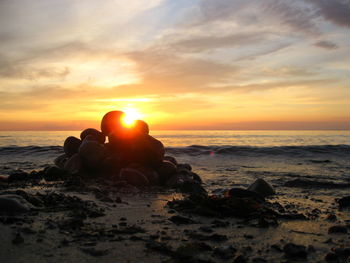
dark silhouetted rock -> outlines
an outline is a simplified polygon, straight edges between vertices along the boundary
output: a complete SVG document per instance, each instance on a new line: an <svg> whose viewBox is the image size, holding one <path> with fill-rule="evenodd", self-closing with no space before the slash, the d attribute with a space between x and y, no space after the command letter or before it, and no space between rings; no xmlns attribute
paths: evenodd
<svg viewBox="0 0 350 263"><path fill-rule="evenodd" d="M158 140L149 135L143 135L136 137L128 153L128 157L131 162L140 163L148 166L155 167L159 166L162 163L165 151L163 144Z"/></svg>
<svg viewBox="0 0 350 263"><path fill-rule="evenodd" d="M179 170L183 169L187 170L192 171L192 168L190 164L184 163L181 163L177 164L178 171Z"/></svg>
<svg viewBox="0 0 350 263"><path fill-rule="evenodd" d="M168 161L164 161L157 167L157 171L159 175L160 179L160 183L163 184L169 180L177 171L177 168L172 162Z"/></svg>
<svg viewBox="0 0 350 263"><path fill-rule="evenodd" d="M106 157L107 153L106 148L101 144L96 141L92 141L88 140L85 139L82 143L79 148L79 154L83 160L85 165L86 164L92 167L97 167L102 160Z"/></svg>
<svg viewBox="0 0 350 263"><path fill-rule="evenodd" d="M336 225L337 226L332 226L328 229L328 233L331 234L344 234L348 233L346 226Z"/></svg>
<svg viewBox="0 0 350 263"><path fill-rule="evenodd" d="M65 154L63 154L61 155L56 158L55 157L54 163L56 166L62 169L64 169L64 166L67 160L69 159L67 155Z"/></svg>
<svg viewBox="0 0 350 263"><path fill-rule="evenodd" d="M66 172L62 169L59 168L55 166L49 166L51 167L46 167L44 170L44 175L43 175L46 181L53 181L64 180L66 176Z"/></svg>
<svg viewBox="0 0 350 263"><path fill-rule="evenodd" d="M101 132L96 129L90 128L83 130L82 133L81 132L80 137L82 141L89 135L94 137L98 142L103 144L105 142L106 136Z"/></svg>
<svg viewBox="0 0 350 263"><path fill-rule="evenodd" d="M81 158L79 154L75 154L69 158L66 162L64 166L64 170L70 173L71 174L77 174L82 171L83 167L83 164Z"/></svg>
<svg viewBox="0 0 350 263"><path fill-rule="evenodd" d="M69 157L78 152L78 150L82 142L81 140L73 136L68 136L70 137L67 137L64 143L64 150L65 154Z"/></svg>
<svg viewBox="0 0 350 263"><path fill-rule="evenodd" d="M137 133L147 135L149 134L149 129L148 125L145 121L141 120L137 120L136 119L134 127L135 126L134 130L135 129Z"/></svg>
<svg viewBox="0 0 350 263"><path fill-rule="evenodd" d="M162 160L168 161L172 163L177 166L178 164L178 163L175 157L171 156L164 156L164 159Z"/></svg>
<svg viewBox="0 0 350 263"><path fill-rule="evenodd" d="M242 198L254 198L258 200L264 201L264 197L263 197L259 194L255 192L251 191L241 188L233 188L228 191L227 195L231 197Z"/></svg>
<svg viewBox="0 0 350 263"><path fill-rule="evenodd" d="M247 190L255 192L259 194L264 197L265 197L276 194L275 193L275 192L271 185L269 184L264 180L259 178L252 184L247 188Z"/></svg>
<svg viewBox="0 0 350 263"><path fill-rule="evenodd" d="M121 169L119 176L120 179L125 181L130 184L136 186L147 186L149 185L149 181L145 175L143 173L136 169L132 168L125 168Z"/></svg>
<svg viewBox="0 0 350 263"><path fill-rule="evenodd" d="M350 196L345 196L347 197L343 197L337 200L337 204L338 203L340 208L350 207Z"/></svg>
<svg viewBox="0 0 350 263"><path fill-rule="evenodd" d="M104 116L101 122L101 130L104 135L108 136L113 133L117 133L121 130L123 129L122 123L122 119L125 114L124 112L120 111L111 111L104 115Z"/></svg>
<svg viewBox="0 0 350 263"><path fill-rule="evenodd" d="M21 170L16 170L12 172L11 172L8 177L7 180L9 182L21 181L29 179L29 174Z"/></svg>
<svg viewBox="0 0 350 263"><path fill-rule="evenodd" d="M159 176L157 172L152 168L141 164L136 163L132 163L128 165L127 168L130 168L135 169L142 173L148 180L151 185L159 185Z"/></svg>
<svg viewBox="0 0 350 263"><path fill-rule="evenodd" d="M30 210L35 207L22 197L23 196L12 194L8 194L4 195L0 195L0 213L5 214L15 214L24 213L30 211Z"/></svg>
<svg viewBox="0 0 350 263"><path fill-rule="evenodd" d="M175 216L170 217L169 220L174 223L177 224L197 224L197 222L191 219L186 217L180 216L175 215Z"/></svg>
<svg viewBox="0 0 350 263"><path fill-rule="evenodd" d="M293 243L287 243L283 248L283 250L287 257L294 258L307 258L307 254L306 247L302 245L297 245Z"/></svg>

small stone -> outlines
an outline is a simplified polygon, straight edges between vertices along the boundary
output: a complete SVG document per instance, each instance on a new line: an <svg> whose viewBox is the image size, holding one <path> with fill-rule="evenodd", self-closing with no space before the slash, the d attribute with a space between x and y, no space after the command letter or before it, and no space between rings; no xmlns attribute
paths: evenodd
<svg viewBox="0 0 350 263"><path fill-rule="evenodd" d="M179 170L183 169L185 170L192 171L192 168L190 164L184 163L181 163L177 164L178 171Z"/></svg>
<svg viewBox="0 0 350 263"><path fill-rule="evenodd" d="M70 173L71 174L78 174L83 168L83 164L81 158L79 154L74 154L74 155L70 157L67 161L64 166L64 170Z"/></svg>
<svg viewBox="0 0 350 263"><path fill-rule="evenodd" d="M265 197L276 194L275 193L275 191L270 184L269 184L264 180L260 178L259 178L252 184L247 188L247 190L255 192L259 194L264 197Z"/></svg>
<svg viewBox="0 0 350 263"><path fill-rule="evenodd" d="M172 163L176 166L178 165L178 163L175 157L171 156L164 156L163 160L166 161L168 161Z"/></svg>
<svg viewBox="0 0 350 263"><path fill-rule="evenodd" d="M237 255L234 260L233 263L246 263L247 261L247 259L242 255Z"/></svg>
<svg viewBox="0 0 350 263"><path fill-rule="evenodd" d="M149 185L149 181L145 175L141 172L136 169L132 168L122 168L119 175L120 180L123 180L132 185L137 186L147 186Z"/></svg>
<svg viewBox="0 0 350 263"><path fill-rule="evenodd" d="M339 258L338 255L334 254L336 253L328 252L330 253L326 254L325 259L325 261L329 262L333 262L335 263L339 262Z"/></svg>
<svg viewBox="0 0 350 263"><path fill-rule="evenodd" d="M293 243L287 243L283 248L283 250L287 257L296 258L306 258L307 256L307 254L306 247L302 245L297 245Z"/></svg>
<svg viewBox="0 0 350 263"><path fill-rule="evenodd" d="M177 171L177 168L172 162L168 161L164 161L157 167L157 171L160 177L160 183L163 184L169 180Z"/></svg>
<svg viewBox="0 0 350 263"><path fill-rule="evenodd" d="M213 254L225 260L227 260L233 258L237 250L237 249L233 248L235 247L230 246L226 246L222 247L218 247L213 250Z"/></svg>
<svg viewBox="0 0 350 263"><path fill-rule="evenodd" d="M46 181L55 181L62 180L64 179L66 174L65 171L55 166L53 166L45 168L44 172L44 177Z"/></svg>
<svg viewBox="0 0 350 263"><path fill-rule="evenodd" d="M102 144L105 142L106 136L101 132L97 130L92 128L88 128L83 131L82 132L80 135L81 140L83 141L87 136L91 136L97 141Z"/></svg>
<svg viewBox="0 0 350 263"><path fill-rule="evenodd" d="M328 233L331 234L337 233L340 234L346 234L348 232L346 226L336 225L337 226L332 226L328 229Z"/></svg>
<svg viewBox="0 0 350 263"><path fill-rule="evenodd" d="M80 146L79 149L79 154L84 161L84 162L87 166L96 167L97 167L102 160L106 157L107 153L105 147L101 144L96 141L94 141L84 140Z"/></svg>
<svg viewBox="0 0 350 263"><path fill-rule="evenodd" d="M350 196L345 196L347 197L343 197L337 200L338 203L340 208L350 207Z"/></svg>
<svg viewBox="0 0 350 263"><path fill-rule="evenodd" d="M17 233L15 237L12 241L13 242L11 243L16 245L24 243L24 239L21 235L20 233Z"/></svg>
<svg viewBox="0 0 350 263"><path fill-rule="evenodd" d="M78 152L78 150L82 142L81 140L73 136L68 136L70 137L67 137L64 143L64 146L63 146L65 154L69 157Z"/></svg>
<svg viewBox="0 0 350 263"><path fill-rule="evenodd" d="M103 256L108 254L108 250L102 250L96 249L92 247L93 248L81 248L81 250L85 253L95 257Z"/></svg>
<svg viewBox="0 0 350 263"><path fill-rule="evenodd" d="M54 163L56 166L62 169L64 169L64 166L67 160L68 160L68 156L65 154L63 154L61 155L56 158L55 157Z"/></svg>
<svg viewBox="0 0 350 263"><path fill-rule="evenodd" d="M7 194L5 195L0 195L0 214L11 214L24 213L29 211L35 207L23 198L22 196L18 195L11 194Z"/></svg>
<svg viewBox="0 0 350 263"><path fill-rule="evenodd" d="M169 220L176 224L196 224L197 222L189 218L181 216L175 216L177 215L170 217Z"/></svg>
<svg viewBox="0 0 350 263"><path fill-rule="evenodd" d="M7 181L11 183L11 182L27 180L29 178L29 174L21 170L18 170L11 172L7 179Z"/></svg>

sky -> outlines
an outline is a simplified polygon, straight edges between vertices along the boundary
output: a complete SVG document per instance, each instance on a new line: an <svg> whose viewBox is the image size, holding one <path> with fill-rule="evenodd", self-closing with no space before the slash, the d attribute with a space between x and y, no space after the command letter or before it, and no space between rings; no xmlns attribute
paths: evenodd
<svg viewBox="0 0 350 263"><path fill-rule="evenodd" d="M107 111L121 110L136 112L153 129L350 129L350 0L146 0L103 0L0 0L0 130L77 130L89 127L98 128L101 119Z"/></svg>

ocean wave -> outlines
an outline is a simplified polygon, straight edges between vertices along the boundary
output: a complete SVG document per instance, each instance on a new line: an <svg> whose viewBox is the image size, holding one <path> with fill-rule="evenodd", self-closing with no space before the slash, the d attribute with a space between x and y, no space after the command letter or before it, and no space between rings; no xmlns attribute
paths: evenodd
<svg viewBox="0 0 350 263"><path fill-rule="evenodd" d="M63 147L59 146L8 146L4 147L0 147L0 156L3 155L7 155L5 156L12 155L32 155L30 154L38 155L42 155L56 153L58 154L63 152Z"/></svg>
<svg viewBox="0 0 350 263"><path fill-rule="evenodd" d="M167 148L167 153L172 154L204 155L236 155L240 156L275 155L303 156L319 154L342 155L350 155L350 145L321 145L299 146L278 146L268 147L246 146L212 146L193 145L186 147L171 147Z"/></svg>
<svg viewBox="0 0 350 263"><path fill-rule="evenodd" d="M182 155L190 155L194 156L201 155L226 155L249 156L272 155L304 156L317 154L344 155L350 156L350 145L321 145L299 146L278 146L268 147L246 146L234 146L230 145L224 146L214 146L193 145L185 147L166 147L167 154ZM63 153L63 147L59 146L9 146L5 147L0 147L0 155L32 155L59 154Z"/></svg>

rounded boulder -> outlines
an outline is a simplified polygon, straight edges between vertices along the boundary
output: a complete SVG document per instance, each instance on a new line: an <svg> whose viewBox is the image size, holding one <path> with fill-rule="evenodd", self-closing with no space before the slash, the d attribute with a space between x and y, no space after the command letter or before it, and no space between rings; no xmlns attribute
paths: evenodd
<svg viewBox="0 0 350 263"><path fill-rule="evenodd" d="M92 128L88 128L81 132L80 137L82 141L89 135L94 137L98 142L103 144L105 141L106 136L101 132L96 129Z"/></svg>
<svg viewBox="0 0 350 263"><path fill-rule="evenodd" d="M64 150L65 154L69 157L73 155L78 152L78 150L82 142L81 140L73 136L68 136L70 137L67 137L64 143Z"/></svg>

